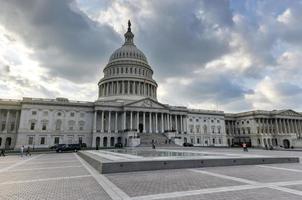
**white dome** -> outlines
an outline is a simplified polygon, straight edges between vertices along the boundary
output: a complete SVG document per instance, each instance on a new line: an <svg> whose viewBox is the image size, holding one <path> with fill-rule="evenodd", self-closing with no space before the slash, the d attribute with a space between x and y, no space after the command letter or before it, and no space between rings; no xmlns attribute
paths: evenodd
<svg viewBox="0 0 302 200"><path fill-rule="evenodd" d="M133 43L129 44L125 43L123 46L116 50L114 52L110 57L109 62L111 62L120 59L135 59L143 62L147 64L148 64L147 59L143 52L136 47Z"/></svg>

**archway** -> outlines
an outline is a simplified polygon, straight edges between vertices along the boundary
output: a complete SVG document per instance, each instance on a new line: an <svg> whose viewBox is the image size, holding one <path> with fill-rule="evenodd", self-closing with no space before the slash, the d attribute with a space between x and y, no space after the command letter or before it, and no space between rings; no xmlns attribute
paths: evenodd
<svg viewBox="0 0 302 200"><path fill-rule="evenodd" d="M6 137L5 148L10 148L11 144L11 138L9 136L7 139Z"/></svg>
<svg viewBox="0 0 302 200"><path fill-rule="evenodd" d="M110 140L110 146L113 147L114 145L115 138L113 137L111 137Z"/></svg>
<svg viewBox="0 0 302 200"><path fill-rule="evenodd" d="M228 137L227 141L229 148L231 145L231 143L229 138Z"/></svg>
<svg viewBox="0 0 302 200"><path fill-rule="evenodd" d="M2 143L2 138L0 136L0 148Z"/></svg>
<svg viewBox="0 0 302 200"><path fill-rule="evenodd" d="M96 147L99 147L100 145L100 137L96 137Z"/></svg>
<svg viewBox="0 0 302 200"><path fill-rule="evenodd" d="M290 143L288 139L284 139L283 142L284 149L285 148L290 148Z"/></svg>
<svg viewBox="0 0 302 200"><path fill-rule="evenodd" d="M142 123L140 123L139 126L139 133L142 133L143 132L143 128L144 128Z"/></svg>
<svg viewBox="0 0 302 200"><path fill-rule="evenodd" d="M107 147L107 139L108 141L107 137L104 137L103 140L103 146L106 147Z"/></svg>
<svg viewBox="0 0 302 200"><path fill-rule="evenodd" d="M117 143L122 143L122 138L120 137L118 137L117 141L119 142Z"/></svg>

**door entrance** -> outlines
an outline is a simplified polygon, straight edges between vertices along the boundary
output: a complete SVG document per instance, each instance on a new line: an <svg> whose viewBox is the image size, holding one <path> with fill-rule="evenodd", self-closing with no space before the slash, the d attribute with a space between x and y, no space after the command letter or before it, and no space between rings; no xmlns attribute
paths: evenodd
<svg viewBox="0 0 302 200"><path fill-rule="evenodd" d="M142 133L143 131L143 124L140 123L139 126L139 133Z"/></svg>
<svg viewBox="0 0 302 200"><path fill-rule="evenodd" d="M284 139L283 142L284 149L285 148L290 148L290 143L288 139Z"/></svg>

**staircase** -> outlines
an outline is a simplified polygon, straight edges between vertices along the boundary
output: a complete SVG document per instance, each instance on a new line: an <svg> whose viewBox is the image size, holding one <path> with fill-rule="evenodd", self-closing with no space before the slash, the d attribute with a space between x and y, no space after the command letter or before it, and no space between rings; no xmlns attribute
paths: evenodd
<svg viewBox="0 0 302 200"><path fill-rule="evenodd" d="M169 145L169 140L164 134L156 133L139 133L140 139L140 145L138 145L142 147L146 146L151 147L152 143L153 140L155 145L156 146L178 146L171 142Z"/></svg>

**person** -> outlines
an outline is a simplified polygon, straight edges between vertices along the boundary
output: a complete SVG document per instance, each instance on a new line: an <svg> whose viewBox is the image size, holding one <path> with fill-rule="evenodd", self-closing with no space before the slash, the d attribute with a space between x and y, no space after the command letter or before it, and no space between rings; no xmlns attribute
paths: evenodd
<svg viewBox="0 0 302 200"><path fill-rule="evenodd" d="M243 150L244 151L248 152L246 151L248 151L247 146L247 144L245 143L242 144Z"/></svg>
<svg viewBox="0 0 302 200"><path fill-rule="evenodd" d="M155 149L155 145L153 140L152 143L152 149Z"/></svg>
<svg viewBox="0 0 302 200"><path fill-rule="evenodd" d="M29 156L27 155L31 156L30 149L29 145L26 152L26 156Z"/></svg>
<svg viewBox="0 0 302 200"><path fill-rule="evenodd" d="M1 149L0 156L6 157L5 156L5 149Z"/></svg>
<svg viewBox="0 0 302 200"><path fill-rule="evenodd" d="M22 145L20 149L20 154L22 158L23 156L24 150L24 146Z"/></svg>

